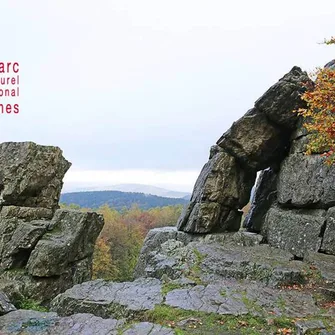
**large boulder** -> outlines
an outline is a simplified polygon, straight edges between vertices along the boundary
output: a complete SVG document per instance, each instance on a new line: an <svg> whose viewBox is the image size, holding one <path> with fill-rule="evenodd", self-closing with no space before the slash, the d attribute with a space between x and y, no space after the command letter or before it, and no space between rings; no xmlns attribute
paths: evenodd
<svg viewBox="0 0 335 335"><path fill-rule="evenodd" d="M326 218L326 210L288 209L284 209L273 206L268 212L265 220L265 224L267 232L267 240L270 246L286 250L298 257L303 258L308 251L319 251L321 246L323 229Z"/></svg>
<svg viewBox="0 0 335 335"><path fill-rule="evenodd" d="M93 254L95 242L104 224L103 217L94 212L82 212L71 210L57 210L49 225L49 232L43 236L36 245L30 256L27 266L28 273L33 276L44 277L48 277L63 274L74 262L81 261L87 258L91 258ZM90 267L86 270L90 272Z"/></svg>
<svg viewBox="0 0 335 335"><path fill-rule="evenodd" d="M318 155L307 156L302 153L297 153L288 156L282 163L278 179L278 201L281 205L300 208L308 207L321 208L328 208L335 205L335 166L329 166L325 164L325 158Z"/></svg>
<svg viewBox="0 0 335 335"><path fill-rule="evenodd" d="M42 207L52 209L58 208L58 203L62 186L63 184L62 180L66 172L71 165L63 156L61 150L57 147L38 145L32 142L6 142L0 144L0 181L1 201L2 205L13 205L27 207Z"/></svg>
<svg viewBox="0 0 335 335"><path fill-rule="evenodd" d="M290 129L294 129L297 121L297 115L291 111L293 111L306 106L300 97L305 89L305 83L312 83L306 72L302 71L300 68L295 66L295 67L275 84L267 90L265 94L255 102L255 107L264 114L272 121L276 124Z"/></svg>
<svg viewBox="0 0 335 335"><path fill-rule="evenodd" d="M178 229L188 232L201 233L207 233L213 231L238 230L240 225L241 218L241 214L237 209L243 207L249 201L250 192L255 179L255 171L247 171L243 169L235 159L217 146L212 152L210 160L204 166L196 182L189 205L186 207L178 221Z"/></svg>
<svg viewBox="0 0 335 335"><path fill-rule="evenodd" d="M217 144L241 162L245 166L253 169L260 170L268 167L274 163L282 160L287 149L288 143L288 137L282 129L268 120L267 116L261 113L255 108L254 108L236 122L234 122L230 129L217 141Z"/></svg>

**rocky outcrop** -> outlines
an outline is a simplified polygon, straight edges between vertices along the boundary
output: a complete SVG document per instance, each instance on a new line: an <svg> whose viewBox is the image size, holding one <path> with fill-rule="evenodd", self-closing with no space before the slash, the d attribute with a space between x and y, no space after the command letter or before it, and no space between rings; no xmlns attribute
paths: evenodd
<svg viewBox="0 0 335 335"><path fill-rule="evenodd" d="M95 241L103 226L103 218L96 213L57 209L64 174L71 165L62 155L62 151L55 147L37 145L31 142L16 143L10 142L0 144L0 181L1 193L0 228L0 289L7 294L12 302L19 305L21 300L32 299L40 303L46 304L58 294L78 283L91 279L92 258Z"/></svg>
<svg viewBox="0 0 335 335"><path fill-rule="evenodd" d="M0 192L1 204L6 206L11 205L26 207L37 207L48 208L54 210L58 207L58 203L63 183L62 181L65 174L71 165L62 155L62 151L56 147L38 145L32 142L5 142L0 145Z"/></svg>
<svg viewBox="0 0 335 335"><path fill-rule="evenodd" d="M297 257L305 257L309 251L320 251L335 255L334 247L335 235L332 222L334 214L333 207L335 203L335 166L325 165L325 157L322 157L320 152L309 155L304 154L310 136L300 123L291 140L291 147L289 155L283 160L278 174L276 188L276 196L263 222L257 221L262 226L261 232L270 245L290 251Z"/></svg>
<svg viewBox="0 0 335 335"><path fill-rule="evenodd" d="M256 177L256 171L278 165L285 156L289 148L289 139L297 121L297 115L291 111L305 105L299 97L304 88L304 84L310 80L305 72L295 67L267 91L255 104L254 108L248 111L245 116L233 124L231 128L217 141L217 145L211 149L210 159L201 172L195 185L189 205L182 214L177 225L178 229L186 232L197 233L204 233L224 231L235 231L240 228L241 214L239 210L245 206L249 200L250 192Z"/></svg>
<svg viewBox="0 0 335 335"><path fill-rule="evenodd" d="M135 274L140 278L132 282L119 283L96 280L77 285L56 297L51 304L51 309L57 314L47 313L58 319L57 324L62 325L70 320L85 320L95 328L99 316L101 324L105 324L118 322L117 334L155 334L160 335L185 333L186 334L225 334L234 329L240 330L240 326L231 328L230 323L250 325L243 318L261 321L260 327L253 321L252 331L261 334L272 334L277 332L279 320L290 320L296 323L296 327L312 329L317 324L320 329L329 330L335 327L333 311L321 308L322 302L330 297L335 283L335 270L333 266L333 256L309 252L307 257L303 262L295 259L294 255L288 251L261 244L262 238L259 234L246 232L206 234L191 234L179 231L172 227L152 229L146 238ZM11 312L0 324L0 331L7 331L12 324ZM152 318L159 321L162 325L151 323ZM59 329L48 325L47 330ZM23 311L12 312L14 317ZM316 322L322 314L322 323ZM307 323L310 318L315 323ZM77 329L82 330L81 322ZM21 317L26 320L24 313Z"/></svg>
<svg viewBox="0 0 335 335"><path fill-rule="evenodd" d="M160 228L151 231L150 237L146 239L135 272L135 277L153 277L160 279L167 275L170 279L177 280L188 278L196 282L209 283L214 279L218 281L228 278L257 280L268 285L280 285L303 282L304 265L300 262L295 262L293 254L282 250L278 250L265 245L260 245L262 238L259 234L244 232L197 235L191 240L186 237L190 234L178 232L178 235L183 234L187 236L175 239L169 232L170 228ZM160 244L150 243L153 239L160 240Z"/></svg>
<svg viewBox="0 0 335 335"><path fill-rule="evenodd" d="M249 201L249 195L255 179L256 171L260 171L251 202L251 207L242 225L249 231L259 233L263 236L263 243L267 243L271 246L289 251L297 258L303 258L308 251L320 251L334 255L335 227L332 208L335 204L335 166L326 165L322 152L314 152L310 156L305 155L306 146L312 135L303 127L303 122L293 111L305 105L300 96L306 84L314 85L306 74L295 67L268 90L243 117L233 124L230 129L221 136L216 145L211 148L210 158L202 170L195 185L190 202L179 219L177 229L189 233L210 233L239 230L241 221L240 209ZM330 68L333 63L326 65Z"/></svg>

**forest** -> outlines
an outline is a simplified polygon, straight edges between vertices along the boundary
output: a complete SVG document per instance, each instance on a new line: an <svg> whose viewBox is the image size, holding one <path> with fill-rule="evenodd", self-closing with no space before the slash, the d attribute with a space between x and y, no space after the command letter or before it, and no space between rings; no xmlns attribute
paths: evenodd
<svg viewBox="0 0 335 335"><path fill-rule="evenodd" d="M108 191L89 191L85 192L77 192L65 193L61 195L60 202L69 205L76 205L80 207L86 207L96 209L106 204L117 210L121 210L125 208L131 208L135 202L139 208L146 210L151 208L167 206L182 205L188 203L188 199L180 198L172 198L162 197L154 195L134 192Z"/></svg>
<svg viewBox="0 0 335 335"><path fill-rule="evenodd" d="M167 226L175 226L184 206L180 205L157 207L146 210L141 209L138 205L133 205L130 209L125 208L120 211L107 205L103 205L96 211L104 216L105 224L96 242L93 263L93 279L102 278L107 280L122 281L131 280L134 268L145 237L148 231L153 228ZM61 208L72 208L78 206L67 206L63 204ZM92 209L86 208L81 208L82 211L89 211Z"/></svg>

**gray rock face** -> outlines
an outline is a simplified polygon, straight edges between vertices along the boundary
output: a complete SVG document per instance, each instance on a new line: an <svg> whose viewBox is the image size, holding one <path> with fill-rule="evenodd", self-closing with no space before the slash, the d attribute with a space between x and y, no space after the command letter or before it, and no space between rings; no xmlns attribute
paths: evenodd
<svg viewBox="0 0 335 335"><path fill-rule="evenodd" d="M17 269L3 272L0 276L0 290L3 290L9 297L14 304L19 304L21 300L28 299L32 300L42 305L48 305L53 298L59 294L70 288L74 285L91 279L91 270L90 272L91 262L87 263L85 267L81 269L81 261L73 264L62 275L47 277L36 277L29 275L25 269Z"/></svg>
<svg viewBox="0 0 335 335"><path fill-rule="evenodd" d="M1 199L3 205L13 205L25 207L40 207L54 209L58 208L58 203L62 186L63 184L62 180L66 172L69 168L71 164L62 156L62 151L56 147L36 145L34 142L7 142L0 144L0 179Z"/></svg>
<svg viewBox="0 0 335 335"><path fill-rule="evenodd" d="M52 211L44 208L33 208L10 206L5 206L0 213L0 251L1 269L8 269L20 267L25 267L31 252L39 240L46 231L49 222L46 220L52 217Z"/></svg>
<svg viewBox="0 0 335 335"><path fill-rule="evenodd" d="M324 253L335 255L335 207L331 207L327 212L327 217L326 228L323 237L321 249Z"/></svg>
<svg viewBox="0 0 335 335"><path fill-rule="evenodd" d="M8 297L4 293L0 291L0 316L16 310L15 306L11 303Z"/></svg>
<svg viewBox="0 0 335 335"><path fill-rule="evenodd" d="M101 280L92 281L77 285L56 297L51 304L51 309L61 315L70 315L76 313L84 313L89 312L95 315L105 318L123 318L131 316L137 313L152 309L163 301L163 297L161 291L161 284L159 280L155 279L139 279L133 282L116 283L112 282L108 282Z"/></svg>
<svg viewBox="0 0 335 335"><path fill-rule="evenodd" d="M335 166L327 166L324 162L324 158L318 155L307 156L303 154L294 154L289 156L283 161L278 178L278 202L283 205L301 208L309 206L316 208L327 208L333 206L335 203Z"/></svg>
<svg viewBox="0 0 335 335"><path fill-rule="evenodd" d="M238 211L238 208L242 208L248 201L250 193L255 177L255 171L248 172L244 171L239 165L234 158L226 153L221 149L217 149L217 151L203 168L199 176L194 188L190 203L184 211L178 221L178 229L186 232L205 233L215 231L236 230L237 222L241 220L241 215Z"/></svg>
<svg viewBox="0 0 335 335"><path fill-rule="evenodd" d="M323 210L292 210L282 209L278 207L273 207L268 211L265 224L267 228L267 240L269 244L274 247L286 250L298 257L304 257L307 251L319 251L322 240L322 232L324 225L326 212Z"/></svg>
<svg viewBox="0 0 335 335"><path fill-rule="evenodd" d="M261 232L263 227L264 222L267 212L271 206L275 202L277 195L277 173L273 169L269 168L262 171L259 176L257 182L251 203L251 206L243 224L244 227L253 232Z"/></svg>
<svg viewBox="0 0 335 335"><path fill-rule="evenodd" d="M169 240L174 240L183 244L187 244L199 236L186 233L179 231L174 227L163 227L161 228L156 228L149 231L145 239L137 262L134 273L134 277L137 278L143 277L146 275L145 270L146 264L151 253L160 250L162 244Z"/></svg>
<svg viewBox="0 0 335 335"><path fill-rule="evenodd" d="M293 67L291 71L288 73L275 84L259 99L255 103L255 107L263 113L267 115L270 120L279 125L293 129L297 120L296 114L291 112L305 106L299 95L304 91L303 84L311 81L306 72L304 72L298 67Z"/></svg>
<svg viewBox="0 0 335 335"><path fill-rule="evenodd" d="M48 277L62 274L69 268L71 264L92 256L95 242L103 226L103 217L93 212L83 212L68 210L57 210L49 225L50 231L39 240L30 256L27 266L28 273L33 276L44 277Z"/></svg>
<svg viewBox="0 0 335 335"><path fill-rule="evenodd" d="M40 208L30 208L10 206L3 208L0 214L0 253L1 267L4 272L0 274L0 287L10 296L14 303L24 298L28 298L46 304L55 296L76 284L91 279L92 259L95 241L103 225L103 218L96 213L62 210L57 210L53 218L51 210Z"/></svg>

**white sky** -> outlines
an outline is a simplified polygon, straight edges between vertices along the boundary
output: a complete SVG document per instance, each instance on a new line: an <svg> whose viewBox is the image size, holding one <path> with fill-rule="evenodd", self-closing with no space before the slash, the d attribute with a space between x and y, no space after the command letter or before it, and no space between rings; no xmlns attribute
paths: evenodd
<svg viewBox="0 0 335 335"><path fill-rule="evenodd" d="M245 113L262 93L295 65L309 71L335 58L335 48L317 44L325 38L335 35L335 1L283 0L278 2L258 0L251 1L141 0L50 1L40 0L0 0L1 61L20 61L20 115L0 115L0 132L2 141L22 141L31 140L41 144L56 145L62 148L65 155L73 164L66 178L66 183L75 183L79 186L96 183L107 184L134 183L149 184L181 190L191 190L196 177L208 157L209 148L233 122Z"/></svg>

